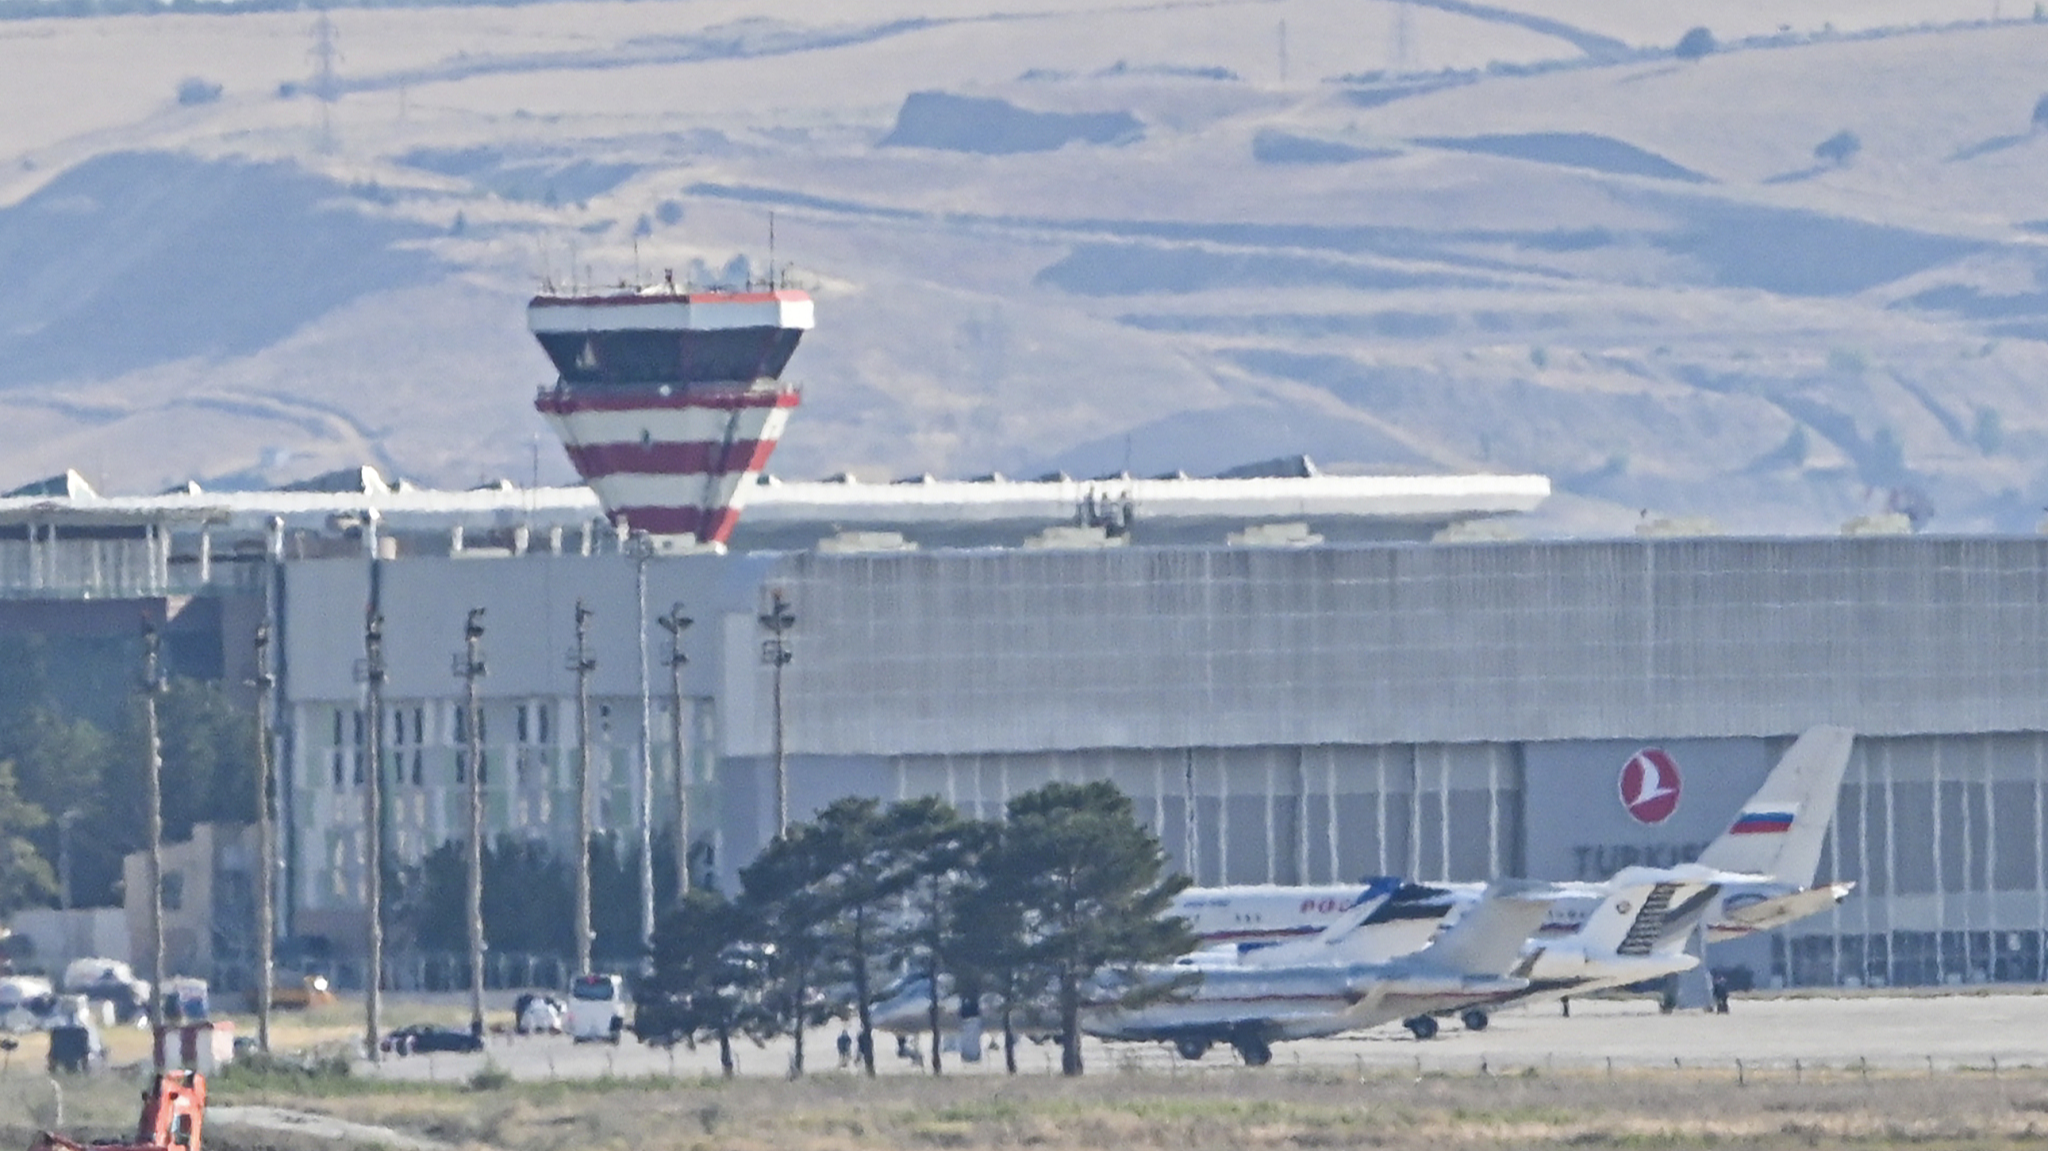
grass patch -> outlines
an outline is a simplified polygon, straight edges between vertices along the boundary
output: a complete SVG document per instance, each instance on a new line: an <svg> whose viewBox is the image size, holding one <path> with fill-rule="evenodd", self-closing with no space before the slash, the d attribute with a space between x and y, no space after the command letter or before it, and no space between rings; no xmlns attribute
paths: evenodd
<svg viewBox="0 0 2048 1152"><path fill-rule="evenodd" d="M269 1067L222 1077L222 1100L259 1091L280 1103L462 1145L529 1147L998 1148L1087 1147L1741 1148L1984 1147L2039 1143L2048 1101L2048 1072L2005 1070L2001 1077L1962 1071L1931 1080L1922 1074L1874 1073L1753 1073L1745 1087L1721 1070L1634 1070L1614 1076L1566 1071L1539 1075L1280 1075L1231 1067L1173 1074L1112 1069L1077 1080L1045 1075L881 1078L822 1075L800 1080L643 1077L576 1081L512 1081L487 1066L467 1083L404 1083Z"/></svg>

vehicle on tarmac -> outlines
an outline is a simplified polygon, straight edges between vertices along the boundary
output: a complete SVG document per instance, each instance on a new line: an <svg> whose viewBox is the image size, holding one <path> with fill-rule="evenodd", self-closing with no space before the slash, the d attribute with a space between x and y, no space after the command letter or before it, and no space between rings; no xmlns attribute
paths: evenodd
<svg viewBox="0 0 2048 1152"><path fill-rule="evenodd" d="M559 1034L565 1030L567 1005L557 997L528 992L521 994L515 1001L514 1008L515 1032L520 1035L543 1034Z"/></svg>
<svg viewBox="0 0 2048 1152"><path fill-rule="evenodd" d="M126 1024L147 1014L151 993L150 982L137 978L127 962L101 957L75 959L65 967L59 990L67 993L84 995L94 1002L105 1002L112 1005L117 1022Z"/></svg>
<svg viewBox="0 0 2048 1152"><path fill-rule="evenodd" d="M300 974L279 969L275 975L270 1005L275 1009L288 1010L305 1010L336 1002L336 997L326 976L316 973ZM258 995L254 990L248 994L252 1006Z"/></svg>
<svg viewBox="0 0 2048 1152"><path fill-rule="evenodd" d="M624 978L617 974L586 974L577 977L571 984L566 1026L574 1042L620 1042L628 1014L628 1000Z"/></svg>
<svg viewBox="0 0 2048 1152"><path fill-rule="evenodd" d="M400 1056L422 1053L443 1052L476 1052L484 1050L483 1039L469 1030L430 1024L412 1024L392 1031L380 1043L381 1050Z"/></svg>

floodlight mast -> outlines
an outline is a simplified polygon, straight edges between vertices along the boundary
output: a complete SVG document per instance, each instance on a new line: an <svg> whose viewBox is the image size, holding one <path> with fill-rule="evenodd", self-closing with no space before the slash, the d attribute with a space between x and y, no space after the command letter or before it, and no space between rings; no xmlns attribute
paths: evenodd
<svg viewBox="0 0 2048 1152"><path fill-rule="evenodd" d="M147 1008L157 1066L162 1067L167 1055L163 1036L166 960L162 873L162 754L157 703L165 688L160 665L161 639L156 625L145 617L143 625L144 667L140 687L143 698L145 731L147 881L150 891L151 984Z"/></svg>
<svg viewBox="0 0 2048 1152"><path fill-rule="evenodd" d="M484 1022L483 999L485 938L482 911L483 840L484 830L482 720L477 681L487 673L481 647L485 609L479 606L468 611L464 630L465 650L456 660L456 672L465 680L464 725L468 820L466 855L466 914L471 994L471 1032L480 1039L483 1035Z"/></svg>
<svg viewBox="0 0 2048 1152"><path fill-rule="evenodd" d="M789 818L785 733L784 682L783 670L794 658L787 635L797 622L785 593L780 587L770 590L769 609L759 617L760 624L772 637L762 644L762 660L773 668L773 757L776 798L776 837L780 838L786 835Z"/></svg>
<svg viewBox="0 0 2048 1152"><path fill-rule="evenodd" d="M382 741L384 664L381 614L372 609L366 617L364 673L366 689L364 766L364 811L365 833L364 872L368 925L369 954L365 979L366 1056L373 1064L380 1060L381 974L384 948L382 880L383 845L381 784L383 749Z"/></svg>
<svg viewBox="0 0 2048 1152"><path fill-rule="evenodd" d="M577 769L578 812L576 821L574 934L576 973L579 977L591 971L592 929L590 847L592 831L593 779L591 763L589 680L597 665L588 642L589 621L594 614L580 598L575 607L575 647L568 665L577 676L579 751Z"/></svg>
<svg viewBox="0 0 2048 1152"><path fill-rule="evenodd" d="M272 811L273 768L271 718L271 692L275 682L270 663L270 632L268 620L258 624L254 636L254 678L258 759L255 787L258 871L257 1048L267 1055L270 1051L270 1028L275 979L274 973L276 832Z"/></svg>
<svg viewBox="0 0 2048 1152"><path fill-rule="evenodd" d="M672 684L672 739L675 751L676 827L675 841L678 900L689 895L693 881L690 862L690 776L688 747L686 741L684 667L688 662L683 645L683 633L695 622L683 613L684 605L678 600L667 615L659 618L657 622L670 633L671 643L669 662Z"/></svg>

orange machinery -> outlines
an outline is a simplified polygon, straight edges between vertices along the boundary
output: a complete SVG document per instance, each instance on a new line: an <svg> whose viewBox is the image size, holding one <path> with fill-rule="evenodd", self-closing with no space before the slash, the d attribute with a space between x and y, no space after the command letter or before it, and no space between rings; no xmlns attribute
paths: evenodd
<svg viewBox="0 0 2048 1152"><path fill-rule="evenodd" d="M32 1149L128 1149L152 1152L189 1152L200 1148L206 1097L205 1077L196 1071L168 1070L156 1073L150 1088L143 1093L141 1114L135 1138L130 1142L82 1143L69 1137L42 1131L31 1145Z"/></svg>

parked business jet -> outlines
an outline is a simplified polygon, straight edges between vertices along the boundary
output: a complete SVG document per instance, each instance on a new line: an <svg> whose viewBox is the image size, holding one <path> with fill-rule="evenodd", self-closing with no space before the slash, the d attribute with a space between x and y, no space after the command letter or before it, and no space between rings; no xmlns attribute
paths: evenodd
<svg viewBox="0 0 2048 1152"><path fill-rule="evenodd" d="M1321 934L1248 952L1214 949L1141 972L1098 1002L1084 1018L1083 1030L1108 1039L1168 1041L1187 1059L1199 1058L1214 1043L1229 1043L1249 1065L1266 1063L1272 1042L1357 1030L1400 1020L1422 1039L1436 1034L1436 1015L1470 1014L1531 997L1585 993L1687 971L1700 962L1684 952L1684 942L1726 883L1753 879L1693 864L1669 869L1625 868L1609 882L1607 893L1569 938L1544 942L1529 939L1561 894L1556 887L1524 881L1492 881L1451 927L1418 951L1391 958L1369 959L1375 947L1367 926L1388 901L1384 894L1372 910L1364 899Z"/></svg>
<svg viewBox="0 0 2048 1152"><path fill-rule="evenodd" d="M1832 821L1842 778L1853 744L1853 733L1844 727L1818 726L1802 734L1727 828L1696 861L1715 872L1747 874L1755 879L1724 884L1706 915L1709 942L1720 942L1775 928L1828 909L1850 895L1851 882L1814 886L1823 840ZM1308 886L1248 885L1185 889L1167 913L1184 917L1205 948L1228 946L1249 950L1318 934L1361 899L1359 884ZM1474 883L1410 883L1398 887L1369 924L1385 959L1425 946L1446 918L1477 898L1482 885ZM1536 934L1539 940L1572 936L1609 892L1610 881L1559 885L1564 893ZM1383 877L1364 882L1376 887L1387 883Z"/></svg>
<svg viewBox="0 0 2048 1152"><path fill-rule="evenodd" d="M1461 920L1429 945L1406 956L1371 963L1351 955L1365 900L1318 935L1236 958L1214 953L1104 976L1092 988L1081 1022L1083 1031L1108 1040L1169 1041L1187 1058L1199 1058L1214 1043L1229 1043L1250 1066L1269 1062L1272 1042L1328 1035L1498 998L1526 988L1529 981L1515 970L1523 963L1522 945L1543 919L1556 895L1550 886L1518 881L1493 882Z"/></svg>

